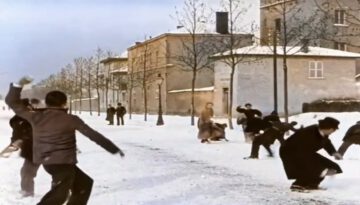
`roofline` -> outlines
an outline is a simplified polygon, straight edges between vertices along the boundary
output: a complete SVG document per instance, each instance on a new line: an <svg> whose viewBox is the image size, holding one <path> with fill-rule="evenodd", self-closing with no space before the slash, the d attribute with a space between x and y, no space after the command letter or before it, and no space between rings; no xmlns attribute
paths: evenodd
<svg viewBox="0 0 360 205"><path fill-rule="evenodd" d="M291 2L296 0L281 0L283 1L268 4L262 5L260 5L260 9L264 9L279 5L283 3L286 3Z"/></svg>
<svg viewBox="0 0 360 205"><path fill-rule="evenodd" d="M128 58L120 57L109 57L107 58L106 58L100 61L100 63L105 63L103 64L113 61L125 61L126 60L127 62Z"/></svg>
<svg viewBox="0 0 360 205"><path fill-rule="evenodd" d="M184 36L184 37L192 35L189 33L172 33L166 32L168 33L164 33L150 39L148 39L142 42L139 42L139 44L136 44L132 46L127 49L129 51L141 46L147 43L151 43L152 42L160 39L163 38L170 36ZM194 35L199 36L228 36L228 34L209 33L197 33ZM242 34L238 33L240 34L235 34L233 35L246 36L254 36L254 34Z"/></svg>
<svg viewBox="0 0 360 205"><path fill-rule="evenodd" d="M343 56L325 55L327 56L321 55L297 55L299 54L293 55L290 54L286 56L289 58L297 58L302 57L302 58L306 57L311 58L309 57L327 58L350 58L355 59L359 58L360 60L360 55L359 57L349 56ZM249 57L253 56L260 57L273 57L273 54L235 54L235 56L244 56ZM230 55L221 55L217 56L211 56L208 58L213 59L221 59L226 58L232 56ZM284 57L284 55L282 54L277 54L277 57Z"/></svg>

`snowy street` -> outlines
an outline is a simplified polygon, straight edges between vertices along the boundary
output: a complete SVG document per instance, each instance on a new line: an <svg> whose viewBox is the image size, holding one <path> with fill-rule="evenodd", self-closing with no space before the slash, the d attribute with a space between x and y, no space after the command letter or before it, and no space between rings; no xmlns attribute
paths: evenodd
<svg viewBox="0 0 360 205"><path fill-rule="evenodd" d="M148 122L143 122L143 115L134 115L132 121L125 117L125 126L107 126L103 115L99 117L91 116L87 113L79 115L90 125L112 140L125 151L126 157L122 160L119 155L114 156L108 153L94 143L78 134L78 146L82 153L78 155L78 166L92 177L95 181L89 204L98 205L170 205L174 204L211 205L250 205L254 204L275 205L326 205L355 205L360 203L360 178L358 174L360 170L360 150L355 146L350 148L343 161L338 162L345 172L335 177L324 180L321 186L328 189L309 193L295 193L288 190L291 182L287 180L280 160L277 154L278 150L278 142L272 147L276 154L275 158L268 158L264 149L260 148L260 160L244 160L243 157L249 156L251 145L244 142L241 128L236 125L234 130L226 130L229 142L216 142L209 144L200 144L196 138L197 128L189 126L190 117L164 116L165 125L160 127L155 126L156 116L149 116ZM20 188L19 184L20 180L19 171L23 160L15 152L9 159L0 159L0 193L0 205L17 204L21 205L36 204L49 188L50 184L49 176L41 167L35 180L35 198L21 198L19 192ZM338 147L344 133L348 127L360 117L360 113L333 113L329 116L337 117L341 121L340 128L333 136L333 144ZM11 132L8 122L12 112L0 112L0 119L1 125L0 132L4 134L0 139L0 147L5 147L9 141ZM322 118L326 114L309 114L292 117L301 124L311 124ZM217 120L225 123L224 119Z"/></svg>

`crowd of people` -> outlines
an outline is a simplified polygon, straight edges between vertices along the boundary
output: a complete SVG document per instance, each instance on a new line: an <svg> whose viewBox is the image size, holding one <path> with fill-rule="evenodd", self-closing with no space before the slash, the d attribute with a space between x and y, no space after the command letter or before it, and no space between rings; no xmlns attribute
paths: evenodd
<svg viewBox="0 0 360 205"><path fill-rule="evenodd" d="M66 94L60 91L50 91L45 98L46 108L36 108L40 100L34 99L30 100L19 98L23 86L31 82L28 78L23 78L16 84L11 84L5 100L8 105L16 114L9 122L13 130L10 146L13 150L21 149L20 155L24 158L24 162L20 170L21 182L20 181L21 192L24 197L34 196L34 179L41 164L52 178L51 188L47 194L40 199L39 205L51 205L62 204L67 201L68 205L80 205L87 204L94 180L76 166L77 160L77 152L75 136L75 131L78 131L112 154L118 154L124 158L124 152L112 142L101 134L90 127L78 117L68 113L66 108L67 100ZM281 143L279 153L288 179L295 180L291 186L291 190L302 191L306 190L319 189L319 185L326 176L342 173L341 166L316 152L321 149L326 150L328 154L338 160L342 158L349 146L353 144L360 144L360 121L348 129L341 145L337 151L331 142L330 135L337 130L340 123L337 119L326 117L316 124L305 127L295 128L297 122L281 122L277 112L273 111L270 115L263 117L261 111L252 108L251 104L247 103L244 108L237 106L236 111L240 114L237 123L242 126L245 137L244 141L252 145L250 156L243 159L258 159L260 146L266 149L270 157L274 156L270 146L277 140ZM198 138L202 144L222 140L228 141L225 134L226 123L217 123L213 121L213 103L208 102L198 117ZM114 124L115 114L117 121L117 125L124 125L125 107L119 102L116 108L109 105L106 118L110 125ZM292 135L285 139L284 134L292 130Z"/></svg>
<svg viewBox="0 0 360 205"><path fill-rule="evenodd" d="M317 124L312 125L305 127L295 128L298 122L281 122L277 112L274 111L269 115L263 117L262 112L256 109L253 109L251 103L246 103L244 107L239 106L235 109L239 114L236 123L242 127L245 137L244 141L252 144L250 156L243 159L258 159L260 146L263 146L267 151L269 157L274 157L273 152L270 147L277 139L280 144L279 154L282 161L284 169L288 179L295 180L289 189L296 191L302 191L319 189L319 184L325 177L337 174L342 173L340 166L336 163L316 152L322 149L326 150L328 154L337 160L341 160L349 146L353 144L360 144L360 121L348 129L341 145L337 151L330 139L330 135L337 130L340 123L336 118L329 117L319 120ZM207 103L205 107L200 114L198 124L199 131L198 136L202 143L208 143L215 138L217 139L225 139L225 126L219 126L219 123L215 123L212 118L213 114L212 103ZM292 133L286 140L284 137L285 133L292 131Z"/></svg>

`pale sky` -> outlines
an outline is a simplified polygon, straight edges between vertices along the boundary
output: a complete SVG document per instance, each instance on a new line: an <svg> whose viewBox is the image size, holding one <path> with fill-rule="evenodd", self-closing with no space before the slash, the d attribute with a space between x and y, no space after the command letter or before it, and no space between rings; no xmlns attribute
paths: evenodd
<svg viewBox="0 0 360 205"><path fill-rule="evenodd" d="M0 0L0 94L6 94L9 83L26 74L33 76L36 82L58 71L76 57L87 57L93 55L97 47L117 53L121 53L137 41L141 40L146 36L155 36L176 28L176 21L169 16L175 14L175 5L180 9L183 4L183 0ZM248 17L258 22L259 10L259 0L244 0L252 4ZM218 6L219 0L208 0L207 3L215 10Z"/></svg>

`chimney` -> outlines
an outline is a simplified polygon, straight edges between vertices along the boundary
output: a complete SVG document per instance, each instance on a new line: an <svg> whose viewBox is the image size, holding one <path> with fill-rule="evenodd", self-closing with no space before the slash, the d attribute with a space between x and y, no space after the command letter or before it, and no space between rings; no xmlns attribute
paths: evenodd
<svg viewBox="0 0 360 205"><path fill-rule="evenodd" d="M220 34L228 34L228 12L216 12L216 32Z"/></svg>
<svg viewBox="0 0 360 205"><path fill-rule="evenodd" d="M302 39L301 41L302 47L301 48L301 52L308 53L309 51L309 39Z"/></svg>

